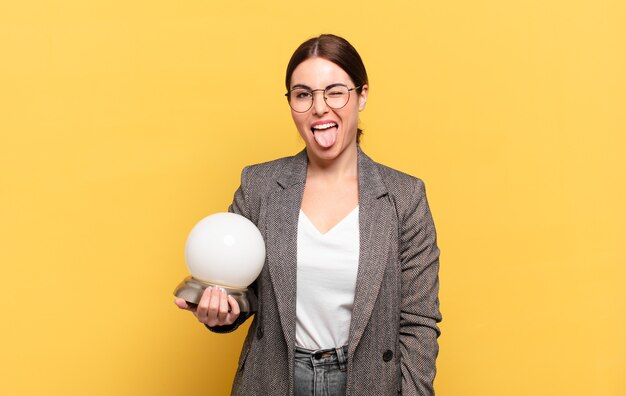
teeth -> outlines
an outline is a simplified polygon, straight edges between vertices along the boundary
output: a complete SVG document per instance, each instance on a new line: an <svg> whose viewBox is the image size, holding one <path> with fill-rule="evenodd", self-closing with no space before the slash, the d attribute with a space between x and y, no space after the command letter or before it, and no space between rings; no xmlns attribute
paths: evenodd
<svg viewBox="0 0 626 396"><path fill-rule="evenodd" d="M335 123L324 123L326 124L321 124L313 126L312 129L320 130L327 129L331 127L335 127L338 125Z"/></svg>

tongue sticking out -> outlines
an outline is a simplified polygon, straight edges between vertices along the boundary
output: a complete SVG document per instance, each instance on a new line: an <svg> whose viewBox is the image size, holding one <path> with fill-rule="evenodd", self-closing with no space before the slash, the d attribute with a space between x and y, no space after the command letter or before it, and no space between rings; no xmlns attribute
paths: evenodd
<svg viewBox="0 0 626 396"><path fill-rule="evenodd" d="M317 143L321 146L325 148L331 147L335 143L337 136L337 127L332 127L324 130L316 130L314 133L314 137Z"/></svg>

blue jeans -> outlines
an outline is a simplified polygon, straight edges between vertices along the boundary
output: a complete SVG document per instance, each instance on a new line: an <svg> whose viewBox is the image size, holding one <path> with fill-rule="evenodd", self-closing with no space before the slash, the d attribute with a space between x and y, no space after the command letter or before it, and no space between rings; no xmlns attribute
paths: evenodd
<svg viewBox="0 0 626 396"><path fill-rule="evenodd" d="M315 351L296 347L294 365L294 396L334 396L345 395L346 387L347 359L347 346L342 347Z"/></svg>

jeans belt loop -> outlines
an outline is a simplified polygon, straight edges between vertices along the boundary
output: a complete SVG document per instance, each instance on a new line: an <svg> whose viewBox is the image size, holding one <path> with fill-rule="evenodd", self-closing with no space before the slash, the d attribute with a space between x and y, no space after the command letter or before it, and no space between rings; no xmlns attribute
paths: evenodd
<svg viewBox="0 0 626 396"><path fill-rule="evenodd" d="M346 363L346 358L344 350L344 347L337 347L339 348L335 348L337 357L337 362L339 366L339 370L343 372L347 370Z"/></svg>

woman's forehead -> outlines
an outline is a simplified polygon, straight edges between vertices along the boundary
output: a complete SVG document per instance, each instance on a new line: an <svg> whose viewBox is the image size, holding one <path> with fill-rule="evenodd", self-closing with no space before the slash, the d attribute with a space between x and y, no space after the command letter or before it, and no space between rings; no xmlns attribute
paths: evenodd
<svg viewBox="0 0 626 396"><path fill-rule="evenodd" d="M326 59L318 57L313 57L304 61L297 66L292 74L290 86L299 85L304 85L315 89L324 88L331 84L342 83L348 85L352 82L348 74L340 67L336 64Z"/></svg>

